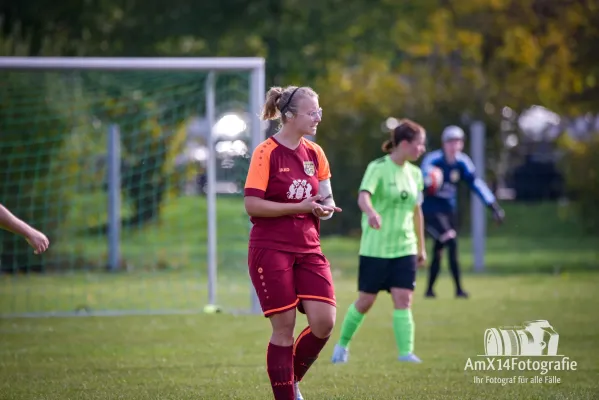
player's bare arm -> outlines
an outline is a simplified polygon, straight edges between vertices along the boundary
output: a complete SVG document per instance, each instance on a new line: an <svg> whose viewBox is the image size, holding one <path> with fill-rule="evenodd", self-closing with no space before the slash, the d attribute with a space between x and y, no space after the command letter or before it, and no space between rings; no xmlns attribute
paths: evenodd
<svg viewBox="0 0 599 400"><path fill-rule="evenodd" d="M18 218L10 212L7 208L0 204L0 227L4 229L24 237L34 250L34 254L39 254L47 250L49 244L49 240L44 234Z"/></svg>
<svg viewBox="0 0 599 400"><path fill-rule="evenodd" d="M369 225L374 229L380 229L381 225L381 218L374 208L371 201L371 194L366 191L360 191L358 199L358 204L360 208L367 216Z"/></svg>
<svg viewBox="0 0 599 400"><path fill-rule="evenodd" d="M418 263L420 267L424 266L427 259L424 223L424 219L422 209L420 204L417 204L414 209L414 227L417 235L418 245L418 252L417 256L418 260Z"/></svg>

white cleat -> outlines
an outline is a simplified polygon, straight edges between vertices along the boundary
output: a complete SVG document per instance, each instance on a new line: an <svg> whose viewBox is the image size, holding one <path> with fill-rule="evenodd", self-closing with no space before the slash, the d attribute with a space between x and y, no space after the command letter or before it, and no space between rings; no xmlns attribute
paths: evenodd
<svg viewBox="0 0 599 400"><path fill-rule="evenodd" d="M398 360L404 362L420 363L422 362L417 356L412 353L406 355L398 357Z"/></svg>
<svg viewBox="0 0 599 400"><path fill-rule="evenodd" d="M338 344L336 344L334 348L334 350L331 361L335 364L343 363L347 363L348 361L349 356L349 352L348 348L346 348Z"/></svg>

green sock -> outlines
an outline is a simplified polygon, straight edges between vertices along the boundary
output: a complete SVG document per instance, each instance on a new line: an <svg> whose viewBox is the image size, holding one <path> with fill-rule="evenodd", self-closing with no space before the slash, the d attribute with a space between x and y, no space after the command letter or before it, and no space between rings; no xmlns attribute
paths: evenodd
<svg viewBox="0 0 599 400"><path fill-rule="evenodd" d="M365 315L360 313L356 308L353 302L349 307L346 315L343 321L341 329L341 333L339 343L343 347L347 348L353 336L362 323Z"/></svg>
<svg viewBox="0 0 599 400"><path fill-rule="evenodd" d="M409 309L395 309L393 315L393 325L396 343L399 350L399 355L402 356L412 353L414 346L414 332L415 328L411 310Z"/></svg>

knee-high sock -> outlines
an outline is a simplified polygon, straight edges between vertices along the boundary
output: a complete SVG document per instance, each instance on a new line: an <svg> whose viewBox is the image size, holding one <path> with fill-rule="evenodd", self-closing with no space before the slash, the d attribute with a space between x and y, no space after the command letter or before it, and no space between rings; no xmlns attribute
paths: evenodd
<svg viewBox="0 0 599 400"><path fill-rule="evenodd" d="M412 353L414 348L414 336L415 328L412 313L410 309L395 309L393 315L393 326L396 343L399 351L399 355L402 356Z"/></svg>
<svg viewBox="0 0 599 400"><path fill-rule="evenodd" d="M267 354L267 370L270 380L274 397L275 400L295 400L293 376L293 346L280 346L269 343Z"/></svg>
<svg viewBox="0 0 599 400"><path fill-rule="evenodd" d="M364 320L365 314L361 314L356 308L353 302L349 307L346 315L342 323L339 344L342 346L347 348L352 338Z"/></svg>
<svg viewBox="0 0 599 400"><path fill-rule="evenodd" d="M294 347L294 360L293 364L294 368L294 376L296 381L301 381L308 370L315 361L330 337L323 338L319 338L314 335L309 326L301 332L296 341Z"/></svg>

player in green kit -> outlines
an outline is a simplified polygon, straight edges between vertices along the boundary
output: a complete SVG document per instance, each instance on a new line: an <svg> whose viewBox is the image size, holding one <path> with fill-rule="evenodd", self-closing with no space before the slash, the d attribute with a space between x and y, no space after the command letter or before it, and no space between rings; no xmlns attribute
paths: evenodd
<svg viewBox="0 0 599 400"><path fill-rule="evenodd" d="M411 311L412 295L415 287L416 271L419 265L423 265L426 259L423 218L421 209L423 185L423 180L420 168L410 162L417 160L425 151L425 130L419 125L409 120L401 120L391 133L391 138L383 144L383 150L389 154L371 162L367 168L361 183L358 203L362 211L362 234L359 253L359 261L358 298L349 308L342 324L340 338L334 350L332 363L344 363L348 361L350 341L362 323L366 314L374 303L379 292L383 290L390 292L394 304L393 327L400 361L422 362L413 352L414 344L414 323Z"/></svg>

